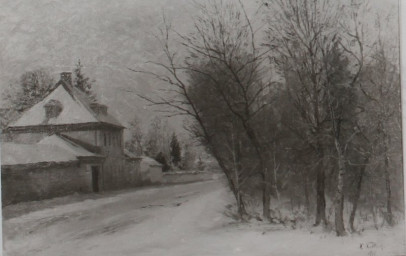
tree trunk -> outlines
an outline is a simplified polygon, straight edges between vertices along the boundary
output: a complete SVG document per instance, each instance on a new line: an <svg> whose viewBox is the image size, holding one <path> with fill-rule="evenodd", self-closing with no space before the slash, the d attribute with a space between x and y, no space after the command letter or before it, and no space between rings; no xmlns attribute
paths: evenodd
<svg viewBox="0 0 406 256"><path fill-rule="evenodd" d="M364 161L364 165L361 168L359 178L357 184L355 196L354 196L352 208L349 221L349 225L351 230L351 232L355 232L354 223L356 211L357 211L358 203L360 197L362 185L363 178L365 173L366 167L369 160L367 157Z"/></svg>
<svg viewBox="0 0 406 256"><path fill-rule="evenodd" d="M278 189L278 185L277 172L278 169L276 161L276 144L274 141L273 146L273 181L272 179L273 187L274 191L277 198L278 202L280 202L280 194Z"/></svg>
<svg viewBox="0 0 406 256"><path fill-rule="evenodd" d="M305 200L306 214L308 218L310 215L310 202L309 195L308 182L308 178L306 174L302 175L304 176L304 190Z"/></svg>
<svg viewBox="0 0 406 256"><path fill-rule="evenodd" d="M247 216L246 207L245 209L245 204L242 197L241 192L240 190L237 190L235 195L237 203L238 213L239 216L241 220L244 220L245 216Z"/></svg>
<svg viewBox="0 0 406 256"><path fill-rule="evenodd" d="M335 210L335 222L336 232L337 236L344 236L347 234L345 230L344 222L343 218L344 204L344 195L342 192L336 203Z"/></svg>
<svg viewBox="0 0 406 256"><path fill-rule="evenodd" d="M394 225L393 219L392 206L392 199L391 184L390 180L389 163L389 158L385 152L385 179L387 198L387 202L386 206L387 210L387 215L386 219L389 225L392 226Z"/></svg>
<svg viewBox="0 0 406 256"><path fill-rule="evenodd" d="M263 218L270 221L271 220L270 211L271 190L270 174L266 168L264 171L263 177L264 175L263 184Z"/></svg>
<svg viewBox="0 0 406 256"><path fill-rule="evenodd" d="M238 213L239 216L241 220L244 220L244 218L247 214L245 207L245 203L244 202L241 194L241 190L239 182L239 179L237 175L235 183L235 195L237 203ZM237 174L238 176L238 173Z"/></svg>
<svg viewBox="0 0 406 256"><path fill-rule="evenodd" d="M337 236L342 236L346 235L346 234L343 217L344 205L344 190L343 192L344 186L345 164L345 162L344 155L342 151L340 142L336 139L335 142L337 151L338 161L338 169L339 167L338 173L337 186L335 200L334 204L335 212L335 224L336 232Z"/></svg>
<svg viewBox="0 0 406 256"><path fill-rule="evenodd" d="M277 175L276 171L277 171L275 167L274 166L273 173L273 181L272 181L275 194L278 201L279 203L280 199L280 195L277 184Z"/></svg>
<svg viewBox="0 0 406 256"><path fill-rule="evenodd" d="M322 221L325 226L327 224L325 211L326 207L325 194L325 173L324 168L323 161L320 157L319 163L317 169L316 190L317 195L316 208L316 217L315 226L319 226ZM322 158L322 153L321 156Z"/></svg>
<svg viewBox="0 0 406 256"><path fill-rule="evenodd" d="M216 160L227 179L227 184L228 182L229 187L233 194L236 200L237 204L238 213L242 221L244 218L244 216L248 215L245 208L245 204L242 195L241 196L240 186L239 184L235 184L235 173L231 170L227 168L215 147L211 147L212 152L213 156ZM210 139L208 142L211 143Z"/></svg>
<svg viewBox="0 0 406 256"><path fill-rule="evenodd" d="M374 226L377 231L379 229L378 222L376 214L375 206L372 204L371 205L371 211L373 218Z"/></svg>
<svg viewBox="0 0 406 256"><path fill-rule="evenodd" d="M262 189L263 199L262 197L263 205L263 218L271 221L270 210L270 206L271 194L272 184L271 179L272 177L270 171L266 168L265 159L268 158L264 155L265 149L261 145L260 141L258 139L254 130L249 123L246 121L242 123L244 127L246 133L251 142L254 147L258 159L261 172L263 180L262 181L263 185Z"/></svg>

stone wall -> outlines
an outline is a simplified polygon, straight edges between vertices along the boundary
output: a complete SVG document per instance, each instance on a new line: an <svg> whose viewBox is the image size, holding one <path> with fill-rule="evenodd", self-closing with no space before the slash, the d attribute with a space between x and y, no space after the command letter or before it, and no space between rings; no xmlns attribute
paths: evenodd
<svg viewBox="0 0 406 256"><path fill-rule="evenodd" d="M92 192L92 178L90 168L85 165L78 166L77 162L68 164L41 166L37 165L25 166L11 166L13 167L2 166L1 185L3 206L14 203L25 201L29 201L45 199L55 197L68 195L76 192L83 193Z"/></svg>
<svg viewBox="0 0 406 256"><path fill-rule="evenodd" d="M172 172L164 173L163 176L162 183L167 184L187 183L192 182L202 181L215 179L217 177L216 174L210 173L211 172L199 171L188 171L190 172L184 171L186 172Z"/></svg>
<svg viewBox="0 0 406 256"><path fill-rule="evenodd" d="M163 179L162 166L158 165L152 165L144 161L141 161L140 172L140 185L142 185L161 184L163 181Z"/></svg>

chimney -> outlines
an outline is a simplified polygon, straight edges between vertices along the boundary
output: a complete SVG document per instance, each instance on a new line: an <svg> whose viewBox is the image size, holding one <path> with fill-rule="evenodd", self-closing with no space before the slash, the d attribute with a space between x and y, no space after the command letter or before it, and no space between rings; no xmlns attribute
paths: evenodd
<svg viewBox="0 0 406 256"><path fill-rule="evenodd" d="M67 84L71 86L72 86L72 72L62 72L60 75L60 80L64 81Z"/></svg>
<svg viewBox="0 0 406 256"><path fill-rule="evenodd" d="M97 103L96 104L95 102L90 104L90 108L98 115L107 115L107 111L108 107L105 105Z"/></svg>

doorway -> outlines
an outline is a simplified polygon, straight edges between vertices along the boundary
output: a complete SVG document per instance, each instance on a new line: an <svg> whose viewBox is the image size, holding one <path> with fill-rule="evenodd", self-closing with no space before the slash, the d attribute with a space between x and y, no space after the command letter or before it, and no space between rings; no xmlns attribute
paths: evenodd
<svg viewBox="0 0 406 256"><path fill-rule="evenodd" d="M100 170L99 166L91 166L92 176L92 186L93 192L99 192L99 182Z"/></svg>

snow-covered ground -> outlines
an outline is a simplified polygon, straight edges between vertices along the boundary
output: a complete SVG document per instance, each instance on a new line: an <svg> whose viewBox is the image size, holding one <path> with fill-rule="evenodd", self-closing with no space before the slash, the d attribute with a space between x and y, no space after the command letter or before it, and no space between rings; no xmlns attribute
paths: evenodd
<svg viewBox="0 0 406 256"><path fill-rule="evenodd" d="M118 194L112 194L93 199L53 206L7 219L3 221L5 255L10 256L22 255L61 256L65 255L98 256L143 255L147 256L164 255L168 256L217 255L271 256L318 255L405 255L404 244L404 225L391 229L363 231L362 235L352 235L342 238L335 237L334 233L314 232L305 229L295 230L278 226L255 223L247 224L238 224L224 214L225 208L232 198L220 181L211 181L190 184L128 191Z"/></svg>

